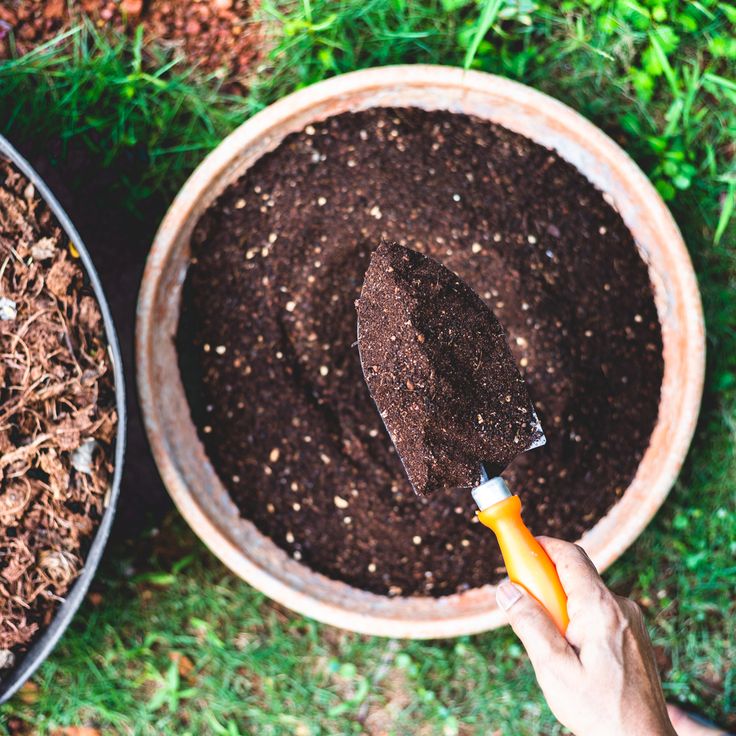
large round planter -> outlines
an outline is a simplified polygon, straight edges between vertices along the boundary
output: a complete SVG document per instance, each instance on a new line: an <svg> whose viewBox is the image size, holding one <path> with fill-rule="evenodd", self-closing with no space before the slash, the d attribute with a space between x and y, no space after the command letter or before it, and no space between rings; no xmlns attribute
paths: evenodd
<svg viewBox="0 0 736 736"><path fill-rule="evenodd" d="M0 703L7 701L31 676L50 653L68 626L84 598L103 554L110 532L118 498L123 467L126 430L125 386L121 358L117 336L102 286L89 253L68 216L41 178L22 156L0 134L0 156L6 157L32 183L40 197L45 201L69 240L75 247L102 314L106 339L110 358L113 367L116 408L118 419L113 460L114 470L105 504L105 511L92 540L81 572L56 612L52 621L34 641L25 654L19 657L13 669L4 673L0 682Z"/></svg>
<svg viewBox="0 0 736 736"><path fill-rule="evenodd" d="M327 116L378 106L412 106L471 114L498 123L556 151L576 167L609 198L630 229L649 268L663 334L665 367L658 421L635 478L615 507L582 537L581 543L601 570L607 567L636 539L664 501L682 465L697 420L704 372L704 326L696 279L683 240L672 217L651 184L624 151L597 128L563 104L528 87L495 76L445 67L416 65L370 69L331 79L287 96L244 123L205 159L181 190L162 222L149 257L138 304L137 341L138 385L147 431L162 478L183 516L213 552L238 575L275 600L303 614L340 627L376 635L417 638L449 637L488 630L504 622L492 585L443 598L391 598L369 593L330 579L295 561L240 515L204 452L191 417L177 365L175 343L182 289L190 254L190 238L196 222L213 201L263 154L277 147L285 136Z"/></svg>

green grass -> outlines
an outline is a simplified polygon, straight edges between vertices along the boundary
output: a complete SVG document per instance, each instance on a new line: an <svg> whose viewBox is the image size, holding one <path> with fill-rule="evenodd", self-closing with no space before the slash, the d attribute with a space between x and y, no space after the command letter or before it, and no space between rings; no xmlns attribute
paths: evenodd
<svg viewBox="0 0 736 736"><path fill-rule="evenodd" d="M254 107L245 99L221 93L216 76L202 77L187 68L180 58L169 56L155 46L144 42L141 32L129 39L121 35L103 39L90 23L84 23L19 59L0 64L0 117L3 133L11 139L43 145L58 161L64 161L70 150L83 150L99 167L113 167L120 173L113 195L130 210L153 195L171 197L197 162L229 132L251 114Z"/></svg>
<svg viewBox="0 0 736 736"><path fill-rule="evenodd" d="M457 733L461 722L469 716L490 731L500 720L518 720L523 713L532 714L535 723L552 723L541 708L520 649L508 632L436 644L401 643L349 634L296 617L275 605L227 572L178 521L158 539L144 541L134 557L145 561L151 548L165 550L165 555L143 564L148 573L126 578L133 554L126 552L106 564L99 578L104 579L103 598L97 606L87 605L57 651L33 682L38 687L24 692L4 712L18 714L40 725L98 724L126 733L167 734L343 734L360 733L359 717L377 719L388 698L398 697L403 707L393 722L397 733L416 733L416 723L428 724L426 733ZM175 657L184 655L194 670L183 678ZM521 697L512 698L495 684L504 679ZM521 673L522 685L514 682Z"/></svg>
<svg viewBox="0 0 736 736"><path fill-rule="evenodd" d="M708 327L708 368L702 416L686 466L667 503L640 539L605 577L615 588L641 601L664 668L666 694L736 728L736 606L732 584L736 571L736 238L733 215L736 192L735 6L727 3L625 0L551 3L450 0L304 0L299 3L266 3L272 50L246 98L223 96L215 79L201 79L138 39L104 42L87 29L78 30L61 46L0 66L0 130L86 148L100 164L124 171L115 194L119 206L133 209L152 196L165 202L200 157L242 119L285 93L330 75L378 64L413 62L466 64L521 80L564 100L605 129L631 153L668 200L689 245L700 283ZM228 573L177 520L158 535L115 545L98 577L101 603L87 602L57 650L22 694L0 710L6 719L20 717L43 734L64 725L92 725L106 732L153 734L351 734L384 720L393 734L552 734L560 732L539 695L522 650L508 631L434 643L392 642L346 634L284 612Z"/></svg>

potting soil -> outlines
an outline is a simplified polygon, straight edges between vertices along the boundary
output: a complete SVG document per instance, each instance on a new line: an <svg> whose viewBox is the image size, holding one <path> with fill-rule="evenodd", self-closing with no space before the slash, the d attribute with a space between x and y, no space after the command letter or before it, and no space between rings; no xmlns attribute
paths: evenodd
<svg viewBox="0 0 736 736"><path fill-rule="evenodd" d="M112 445L116 428L112 372L100 310L78 261L76 251L35 189L7 160L0 158L0 503L0 675L53 618L55 611L82 568L89 542L103 514L112 468Z"/></svg>
<svg viewBox="0 0 736 736"><path fill-rule="evenodd" d="M433 259L395 243L383 242L373 253L357 305L358 321L358 345L364 377L415 491L425 494L450 488L475 487L481 482L481 463L490 475L500 474L516 456L544 438L525 385L509 349L506 333L486 303L455 275Z"/></svg>
<svg viewBox="0 0 736 736"><path fill-rule="evenodd" d="M323 574L381 594L438 596L497 581L504 572L494 536L475 522L474 505L467 489L445 491L429 499L415 496L363 379L356 344L355 306L372 251L381 239L391 239L434 258L460 276L491 307L509 333L511 349L525 377L547 437L547 445L517 457L503 476L525 504L525 519L533 532L575 540L607 512L631 482L656 420L663 369L661 334L647 268L619 214L583 176L555 153L501 127L467 116L440 111L377 108L334 117L289 136L226 190L195 227L179 339L182 369L194 418L208 454L243 515L291 555Z"/></svg>

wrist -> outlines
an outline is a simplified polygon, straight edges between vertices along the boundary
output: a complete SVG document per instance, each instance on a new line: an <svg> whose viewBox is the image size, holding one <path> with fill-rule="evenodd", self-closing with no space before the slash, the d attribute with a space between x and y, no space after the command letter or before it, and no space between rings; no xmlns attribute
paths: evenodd
<svg viewBox="0 0 736 736"><path fill-rule="evenodd" d="M595 725L588 729L584 729L580 731L574 731L575 736L678 736L676 731L667 718L667 721L646 726L639 722L632 724L627 721L618 723L599 724Z"/></svg>
<svg viewBox="0 0 736 736"><path fill-rule="evenodd" d="M575 736L677 736L677 732L672 725L668 714L651 713L642 715L633 713L622 714L618 717L601 711L598 720L589 722L578 730L574 728L572 724L568 726Z"/></svg>

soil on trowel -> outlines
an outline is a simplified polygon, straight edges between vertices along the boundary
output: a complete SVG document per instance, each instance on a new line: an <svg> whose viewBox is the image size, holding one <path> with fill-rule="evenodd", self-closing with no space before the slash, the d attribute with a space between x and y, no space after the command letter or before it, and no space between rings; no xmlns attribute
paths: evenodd
<svg viewBox="0 0 736 736"><path fill-rule="evenodd" d="M87 282L76 251L33 186L6 159L0 159L0 678L51 620L83 566L87 548L104 511L112 470L112 450L117 423L112 370L99 306Z"/></svg>
<svg viewBox="0 0 736 736"><path fill-rule="evenodd" d="M543 441L543 434L525 385L508 346L506 333L488 306L464 282L434 259L395 243L383 242L373 254L357 306L358 320L358 347L365 380L415 490L423 495L447 488L474 487L481 482L481 463L490 476L499 475L518 454Z"/></svg>
<svg viewBox="0 0 736 736"><path fill-rule="evenodd" d="M620 216L600 192L559 155L495 124L443 111L377 108L336 116L291 135L223 193L194 229L179 337L182 369L195 421L210 459L244 516L290 555L319 572L368 590L391 595L443 595L497 581L504 572L495 539L477 522L468 489L447 490L428 498L415 495L363 378L357 349L355 306L372 251L382 239L390 239L440 261L477 292L502 322L547 437L547 445L520 455L503 475L525 504L525 519L534 532L575 540L609 510L631 481L656 422L663 369L662 340L647 268Z"/></svg>

